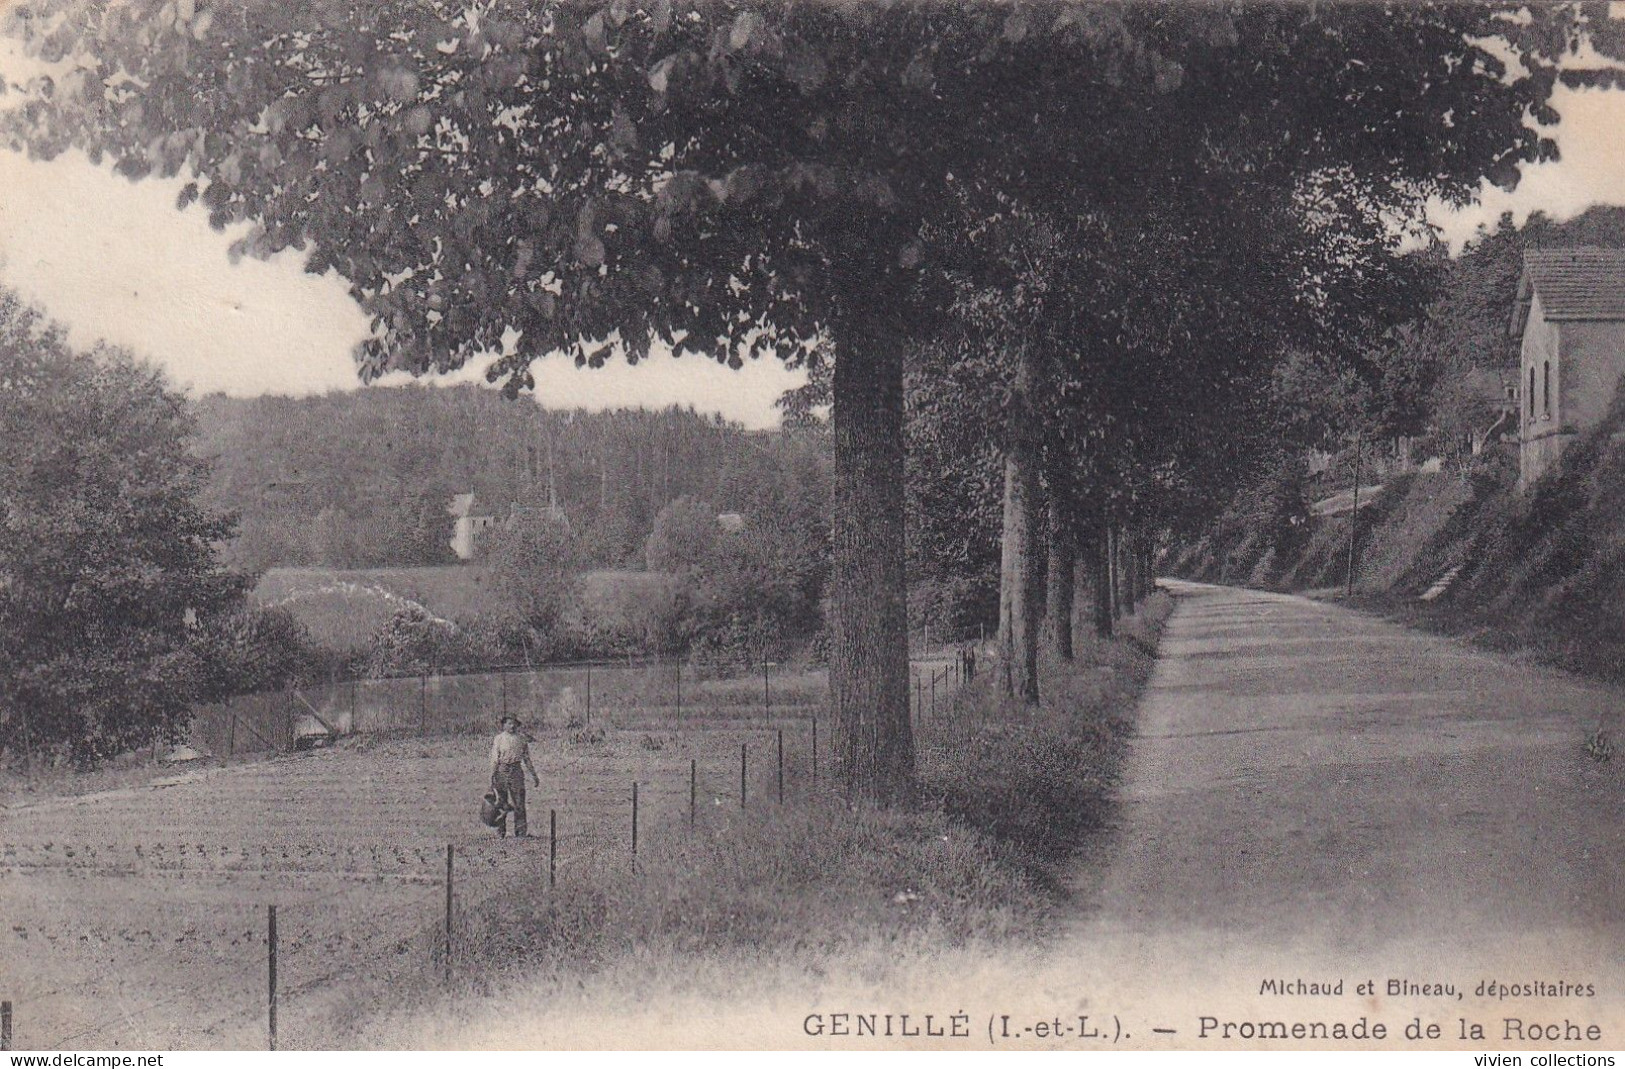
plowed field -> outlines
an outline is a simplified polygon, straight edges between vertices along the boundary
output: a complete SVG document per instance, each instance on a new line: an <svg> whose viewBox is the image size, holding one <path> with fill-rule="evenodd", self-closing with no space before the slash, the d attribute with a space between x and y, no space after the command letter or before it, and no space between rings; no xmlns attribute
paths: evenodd
<svg viewBox="0 0 1625 1069"><path fill-rule="evenodd" d="M475 818L486 780L489 739L477 737L375 740L248 765L201 768L144 786L0 808L0 998L12 1001L17 1049L260 1047L266 1041L267 905L277 905L279 1014L286 1028L321 991L384 957L432 968L444 907L447 845L453 845L456 902L477 902L494 874L528 870L547 880L549 809L559 813L559 882L587 858L630 853L632 785L638 783L642 849L687 826L691 760L696 763L699 813L740 804L740 745L749 746L747 802L773 804L778 791L777 724L736 730L611 733L600 741L563 731L543 735L531 748L543 783L528 796L532 840L499 840ZM787 788L793 798L811 767L810 724L784 721Z"/></svg>

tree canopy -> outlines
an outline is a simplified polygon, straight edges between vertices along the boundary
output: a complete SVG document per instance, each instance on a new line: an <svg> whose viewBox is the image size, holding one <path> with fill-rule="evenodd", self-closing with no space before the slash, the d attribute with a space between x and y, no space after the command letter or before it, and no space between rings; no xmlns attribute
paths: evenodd
<svg viewBox="0 0 1625 1069"><path fill-rule="evenodd" d="M183 397L168 390L160 374L117 353L80 354L69 350L60 334L8 293L0 293L0 716L7 748L13 755L63 746L81 764L109 756L181 721L202 684L192 650L193 629L240 602L243 579L218 567L214 545L231 531L229 520L206 513L198 504L204 467L188 450L189 423Z"/></svg>
<svg viewBox="0 0 1625 1069"><path fill-rule="evenodd" d="M1150 207L1175 191L1200 196L1199 175L1335 174L1326 198L1347 207L1395 188L1459 199L1483 172L1513 182L1517 163L1551 156L1552 144L1522 118L1553 119L1545 98L1579 26L1544 10L1523 26L1487 5L1350 6L1085 4L1081 3L772 5L713 2L541 5L510 0L476 7L408 0L307 0L278 4L181 0L36 0L11 6L6 22L41 58L71 65L23 109L21 137L42 154L80 143L130 175L190 173L214 220L258 223L243 248L260 253L308 243L313 271L338 266L378 321L368 369L448 367L519 329L524 341L498 372L523 380L530 358L561 349L595 361L611 336L639 354L654 335L703 355L736 361L754 338L795 360L845 297L842 262L855 258L870 278L918 279L927 259L953 260L963 200L986 206L995 194L1036 207ZM1488 42L1505 38L1527 71L1516 78ZM927 247L921 225L936 220L941 244Z"/></svg>
<svg viewBox="0 0 1625 1069"><path fill-rule="evenodd" d="M500 0L476 9L419 0L297 0L281 4L184 0L34 0L12 6L6 24L43 58L69 67L18 111L17 136L47 155L75 143L112 156L127 175L194 173L182 200L201 197L218 224L250 219L249 253L305 245L313 270L337 266L376 321L362 370L450 368L518 330L521 340L491 371L512 391L529 386L529 360L556 350L596 364L621 349L635 360L657 339L734 364L767 351L792 362L833 357L835 470L832 680L840 751L859 790L886 797L904 791L912 769L903 610L903 346L939 335L955 292L949 277L999 278L966 233L1010 205L1063 220L1101 211L1120 226L1174 204L1176 218L1231 211L1230 193L1249 186L1288 191L1330 244L1403 216L1430 195L1460 201L1484 174L1510 185L1520 163L1552 156L1553 143L1524 119L1555 120L1547 101L1562 59L1588 29L1610 49L1602 3L1535 9L1529 17L1483 5L1181 5L1070 2L781 4L659 0L573 5ZM1257 278L1260 285L1292 288L1333 321L1358 314L1369 278L1333 255L1302 271Z"/></svg>

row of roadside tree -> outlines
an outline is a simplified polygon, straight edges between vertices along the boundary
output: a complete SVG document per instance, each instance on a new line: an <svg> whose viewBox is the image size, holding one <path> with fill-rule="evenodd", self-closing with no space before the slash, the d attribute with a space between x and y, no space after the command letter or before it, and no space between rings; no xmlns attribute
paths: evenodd
<svg viewBox="0 0 1625 1069"><path fill-rule="evenodd" d="M531 388L530 361L557 352L586 365L643 357L657 341L735 366L763 356L811 367L834 412L830 660L837 749L854 790L882 801L909 795L915 769L907 677L906 382L927 377L917 453L967 457L937 477L999 486L1000 614L1011 691L1036 701L1034 662L1046 572L1062 575L1079 547L1144 546L1147 532L1184 522L1229 488L1269 437L1268 370L1291 347L1352 356L1390 327L1412 284L1396 246L1432 199L1460 203L1487 179L1512 186L1520 164L1552 157L1553 86L1615 77L1573 65L1581 44L1606 58L1625 50L1604 6L1166 5L1029 0L1020 3L785 5L700 0L428 8L412 0L323 0L232 11L81 0L29 0L8 9L5 27L48 63L72 58L75 77L33 89L12 120L14 135L47 156L78 144L132 177L192 175L181 202L201 200L217 224L249 222L246 253L307 246L311 270L337 269L375 321L361 373L440 370L521 337L490 373L511 394Z"/></svg>

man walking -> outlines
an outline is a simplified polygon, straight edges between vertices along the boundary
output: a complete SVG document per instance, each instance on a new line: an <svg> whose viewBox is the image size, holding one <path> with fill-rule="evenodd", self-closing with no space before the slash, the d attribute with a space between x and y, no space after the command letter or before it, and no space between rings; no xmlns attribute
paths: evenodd
<svg viewBox="0 0 1625 1069"><path fill-rule="evenodd" d="M512 811L514 818L514 835L519 838L528 837L526 803L525 774L528 773L533 786L540 786L530 755L527 736L521 733L521 723L516 717L505 716L500 719L501 731L496 735L491 752L492 784L497 793L498 804L502 811L500 822L496 826L500 837L505 837L507 832L507 813Z"/></svg>

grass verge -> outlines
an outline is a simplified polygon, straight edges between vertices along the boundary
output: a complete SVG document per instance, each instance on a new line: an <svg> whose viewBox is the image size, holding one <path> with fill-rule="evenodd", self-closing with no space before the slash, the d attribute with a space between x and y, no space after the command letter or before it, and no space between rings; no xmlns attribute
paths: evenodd
<svg viewBox="0 0 1625 1069"><path fill-rule="evenodd" d="M1136 701L1149 675L1158 637L1173 600L1157 593L1109 641L1082 637L1072 662L1043 665L1044 704L1033 710L996 699L990 673L956 694L948 716L919 726L921 804L907 811L851 807L829 791L782 808L770 805L709 819L691 835L673 835L633 866L623 857L572 870L551 893L542 879L512 880L457 913L452 984L442 985L439 962L425 968L437 934L426 929L415 948L346 987L317 1032L292 1039L332 1046L429 1045L454 1022L519 989L548 1004L595 974L668 978L679 987L721 960L807 977L860 962L893 963L922 948L993 947L1036 941L1067 897L1062 875L1106 821Z"/></svg>

